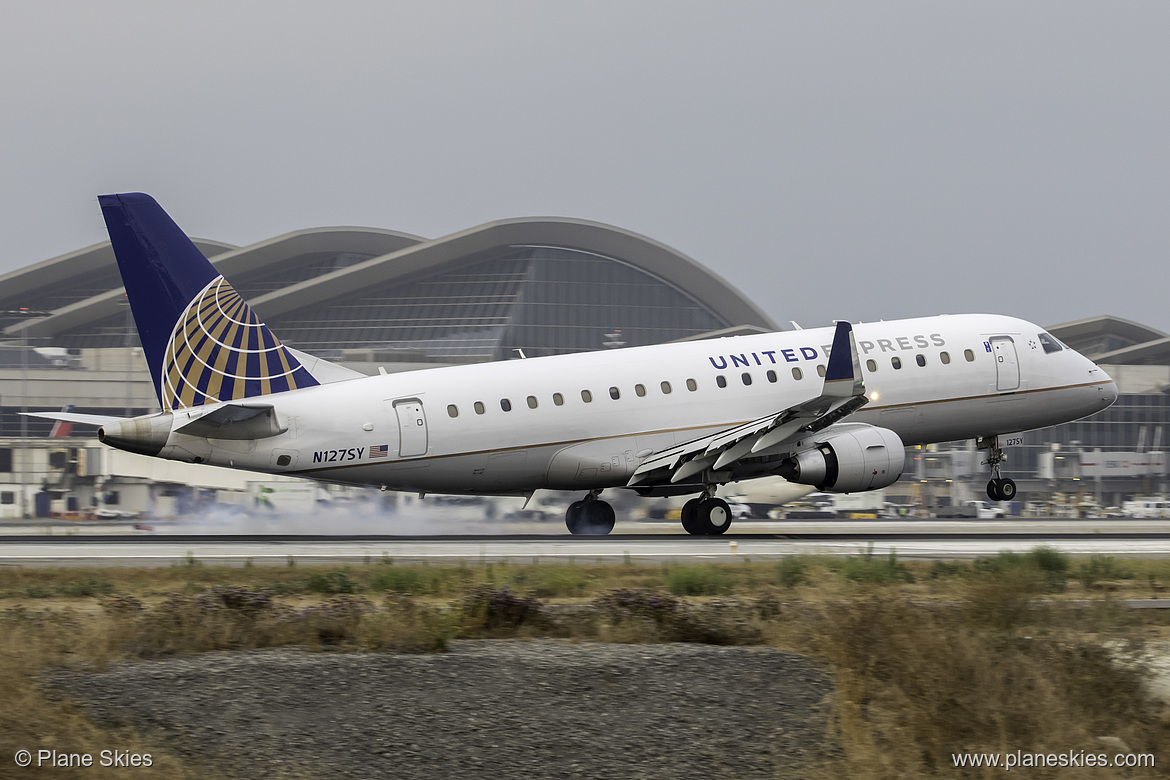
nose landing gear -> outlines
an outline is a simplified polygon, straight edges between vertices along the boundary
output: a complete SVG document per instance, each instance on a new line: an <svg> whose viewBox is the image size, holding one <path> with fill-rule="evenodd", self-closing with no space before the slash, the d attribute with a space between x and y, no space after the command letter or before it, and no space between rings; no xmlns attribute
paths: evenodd
<svg viewBox="0 0 1170 780"><path fill-rule="evenodd" d="M1009 501L1014 499L1017 493L1016 483L1009 478L1000 478L1001 464L1006 461L1006 455L998 444L998 436L977 438L976 448L988 450L987 460L982 461L982 465L989 465L991 469L991 478L987 486L987 496L994 501Z"/></svg>
<svg viewBox="0 0 1170 780"><path fill-rule="evenodd" d="M615 524L615 512L611 505L599 499L600 490L593 490L584 499L571 503L566 512L566 525L570 533L576 535L605 535L611 532Z"/></svg>

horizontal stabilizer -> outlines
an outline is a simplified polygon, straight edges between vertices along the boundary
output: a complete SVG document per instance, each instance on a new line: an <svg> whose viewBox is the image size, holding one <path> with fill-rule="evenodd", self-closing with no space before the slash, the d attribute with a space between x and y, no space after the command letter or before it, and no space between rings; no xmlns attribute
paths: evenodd
<svg viewBox="0 0 1170 780"><path fill-rule="evenodd" d="M19 413L25 416L47 419L77 424L83 424L97 426L119 421L127 418L115 416L78 413L58 411L59 412L25 412Z"/></svg>
<svg viewBox="0 0 1170 780"><path fill-rule="evenodd" d="M288 429L279 424L274 409L271 405L252 405L226 404L177 429L177 433L208 438L235 440L246 440L267 438L283 433Z"/></svg>

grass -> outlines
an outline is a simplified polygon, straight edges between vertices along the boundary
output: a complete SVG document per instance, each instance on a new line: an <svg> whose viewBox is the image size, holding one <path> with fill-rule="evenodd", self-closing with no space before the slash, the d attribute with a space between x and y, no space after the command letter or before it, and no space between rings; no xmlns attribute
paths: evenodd
<svg viewBox="0 0 1170 780"><path fill-rule="evenodd" d="M1123 615L1068 609L1056 615L1034 610L1026 622L1019 621L1011 604L1009 620L967 603L943 609L925 609L907 598L870 597L825 607L820 614L815 633L800 643L830 661L837 677L833 725L845 755L838 773L852 777L913 777L954 776L949 756L958 752L1061 751L1096 748L1098 736L1117 736L1137 750L1163 756L1170 743L1163 707L1143 692L1140 671L1116 664L1101 644L1086 637L1103 635L1135 637L1141 628ZM1110 774L1064 770L1059 777L1102 777ZM1004 624L1013 624L1016 630L1004 631Z"/></svg>
<svg viewBox="0 0 1170 780"><path fill-rule="evenodd" d="M35 681L42 670L56 666L100 669L110 662L218 650L297 645L311 649L441 652L452 638L543 637L628 642L679 641L773 646L822 658L835 674L830 736L841 746L840 758L823 768L824 775L871 778L953 776L950 753L1092 749L1098 736L1115 736L1141 751L1170 758L1170 723L1165 706L1150 699L1141 684L1140 650L1148 639L1170 639L1170 616L1162 610L1124 610L1119 598L1157 596L1170 578L1170 561L1125 560L1096 556L1074 559L1047 548L962 562L915 562L865 551L846 558L791 556L776 562L670 565L516 565L400 566L387 559L353 567L208 567L192 559L168 569L0 570L0 682L10 706L0 709L0 732L10 737L0 749L0 776L12 766L11 750L24 744L91 753L110 745L144 745L140 736L92 723L68 704L47 700ZM165 752L156 753L156 766L134 777L200 775ZM1065 770L1060 777L1110 776L1097 768L1087 775ZM1130 663L1115 661L1128 647Z"/></svg>
<svg viewBox="0 0 1170 780"><path fill-rule="evenodd" d="M735 590L736 580L725 566L717 564L699 565L672 566L664 570L664 582L666 590L675 595L682 596L713 596L729 594Z"/></svg>
<svg viewBox="0 0 1170 780"><path fill-rule="evenodd" d="M651 588L685 596L758 595L776 588L807 598L847 595L865 587L898 585L907 593L943 592L975 575L992 571L1010 576L1035 575L1056 587L1041 586L1053 593L1065 592L1068 597L1094 596L1104 591L1135 598L1159 597L1170 582L1170 560L1119 559L1098 555L1074 559L1043 547L1025 553L1005 553L972 561L921 563L860 549L857 555L840 557L790 556L778 562L743 561L732 564L615 565L586 563L438 565L402 565L381 561L346 567L275 566L225 567L202 565L196 560L158 569L68 568L46 569L7 568L0 571L0 603L32 599L53 601L131 594L148 600L180 591L194 593L216 586L235 585L268 592L273 596L323 597L348 593L365 594L403 593L434 600L455 600L477 584L505 585L522 594L549 599L590 599L611 588Z"/></svg>
<svg viewBox="0 0 1170 780"><path fill-rule="evenodd" d="M104 626L88 625L80 632L80 619L66 611L49 618L15 618L8 613L0 630L0 687L4 692L5 707L0 708L0 734L4 735L0 748L0 777L34 776L36 770L17 770L15 764L15 751L19 749L52 749L67 753L87 753L96 757L104 749L116 748L134 753L149 753L153 759L151 768L102 768L102 775L112 778L177 778L184 780L208 776L203 770L197 771L155 742L148 742L130 728L114 728L94 723L68 702L54 701L46 697L38 684L38 675L47 667L70 664L75 650L94 660L109 657L109 639ZM80 779L94 776L94 768L60 768L52 770L55 777Z"/></svg>

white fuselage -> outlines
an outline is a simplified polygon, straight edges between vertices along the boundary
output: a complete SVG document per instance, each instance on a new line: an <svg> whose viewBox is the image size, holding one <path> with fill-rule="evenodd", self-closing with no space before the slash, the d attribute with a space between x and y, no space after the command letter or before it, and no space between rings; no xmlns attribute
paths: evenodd
<svg viewBox="0 0 1170 780"><path fill-rule="evenodd" d="M264 396L262 402L273 406L285 433L260 440L223 441L171 433L161 457L393 489L451 493L514 494L539 489L590 489L625 485L638 464L653 452L791 407L820 394L833 328L822 328L425 370L371 377ZM1104 371L1073 350L1046 351L1040 339L1043 329L1022 320L996 315L954 315L854 325L869 404L848 419L892 429L908 445L1009 433L1066 422L1106 408L1116 398L1116 387ZM175 429L216 407L175 410Z"/></svg>

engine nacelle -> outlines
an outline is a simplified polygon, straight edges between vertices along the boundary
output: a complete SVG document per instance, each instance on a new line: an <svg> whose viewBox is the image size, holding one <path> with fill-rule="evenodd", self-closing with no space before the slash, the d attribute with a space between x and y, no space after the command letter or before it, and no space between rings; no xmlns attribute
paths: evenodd
<svg viewBox="0 0 1170 780"><path fill-rule="evenodd" d="M824 438L808 449L800 451L781 465L778 473L790 481L817 487L821 491L848 493L865 491L883 488L897 481L903 471L905 458L904 446L899 436L891 430L872 426L860 426L834 433L830 427Z"/></svg>

